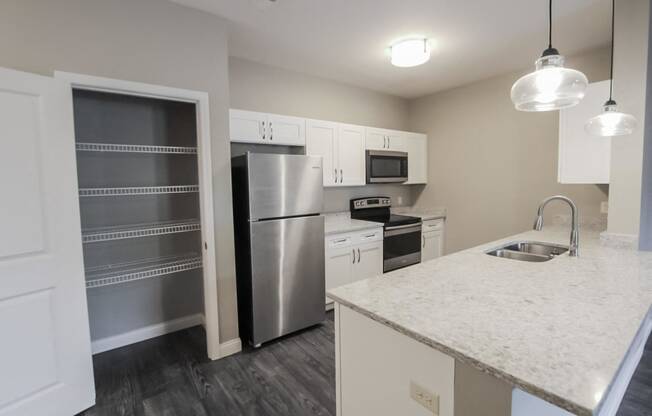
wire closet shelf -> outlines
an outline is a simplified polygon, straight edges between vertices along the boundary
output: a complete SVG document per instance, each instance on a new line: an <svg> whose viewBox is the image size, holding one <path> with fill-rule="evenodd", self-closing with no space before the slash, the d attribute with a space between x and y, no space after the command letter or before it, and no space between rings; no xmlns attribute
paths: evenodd
<svg viewBox="0 0 652 416"><path fill-rule="evenodd" d="M115 226L86 229L82 231L82 243L93 243L116 240L157 236L168 234L180 233L198 231L202 228L199 220L194 219L185 221L173 221L154 223L139 224L127 226Z"/></svg>
<svg viewBox="0 0 652 416"><path fill-rule="evenodd" d="M85 142L76 142L76 151L93 152L104 152L127 153L141 153L164 154L197 154L197 147L173 146L161 146L149 145L127 144L101 143Z"/></svg>
<svg viewBox="0 0 652 416"><path fill-rule="evenodd" d="M199 192L199 185L179 185L175 186L159 186L137 187L123 187L101 188L79 188L79 197L101 197L124 196L152 195L157 194L168 194L191 193L195 193Z"/></svg>
<svg viewBox="0 0 652 416"><path fill-rule="evenodd" d="M90 267L86 269L86 288L94 288L118 284L140 280L163 276L184 271L202 268L202 259L200 254L196 253L188 253L183 255L171 256L147 259L133 262L121 263Z"/></svg>

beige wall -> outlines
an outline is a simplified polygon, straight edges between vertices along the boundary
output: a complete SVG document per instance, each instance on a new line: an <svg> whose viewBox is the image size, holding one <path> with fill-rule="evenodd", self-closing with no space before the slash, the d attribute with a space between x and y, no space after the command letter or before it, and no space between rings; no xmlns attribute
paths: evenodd
<svg viewBox="0 0 652 416"><path fill-rule="evenodd" d="M425 188L416 190L414 198L417 206L444 205L448 210L446 241L446 252L453 252L531 228L539 201L550 194L566 194L578 204L582 216L599 216L599 202L607 200L606 189L591 185L561 185L557 183L558 141L558 113L525 113L516 111L510 99L510 90L514 81L532 68L520 72L504 75L413 100L409 105L409 125L412 130L427 133L429 138L429 183ZM608 79L608 50L604 49L568 59L568 66L582 70L592 82ZM564 212L568 208L550 206L550 211Z"/></svg>
<svg viewBox="0 0 652 416"><path fill-rule="evenodd" d="M408 126L408 103L405 99L309 75L269 66L242 59L231 57L229 61L230 100L232 108L281 114L369 126L406 130ZM360 187L325 188L324 212L348 211L350 198L368 196L390 196L395 206L401 197L404 205L410 205L412 196L410 190L411 186L401 185L377 185Z"/></svg>
<svg viewBox="0 0 652 416"><path fill-rule="evenodd" d="M617 6L614 63L614 97L621 111L634 115L639 123L634 134L612 138L612 154L608 229L609 233L635 235L639 234L640 217L645 110L645 96L647 71L649 0L630 0L625 2L619 2Z"/></svg>
<svg viewBox="0 0 652 416"><path fill-rule="evenodd" d="M211 110L210 116L213 147L213 167L217 252L218 285L220 308L220 332L222 342L237 337L237 318L235 300L234 260L229 149L227 138L228 115L228 60L225 26L222 20L210 15L158 0L3 0L0 4L0 66L48 75L57 70L205 91L209 93Z"/></svg>

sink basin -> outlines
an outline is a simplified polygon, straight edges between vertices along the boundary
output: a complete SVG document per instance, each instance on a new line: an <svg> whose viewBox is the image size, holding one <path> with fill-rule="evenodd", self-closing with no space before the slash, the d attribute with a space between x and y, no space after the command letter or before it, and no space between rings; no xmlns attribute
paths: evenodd
<svg viewBox="0 0 652 416"><path fill-rule="evenodd" d="M531 262L543 262L551 260L556 256L564 253L568 251L568 247L560 245L545 243L525 241L519 242L512 242L486 252L486 254L498 257Z"/></svg>

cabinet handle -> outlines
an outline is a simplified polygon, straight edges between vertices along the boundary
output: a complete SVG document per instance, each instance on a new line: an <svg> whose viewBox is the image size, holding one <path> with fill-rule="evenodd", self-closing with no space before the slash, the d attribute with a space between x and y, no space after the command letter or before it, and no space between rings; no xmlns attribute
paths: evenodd
<svg viewBox="0 0 652 416"><path fill-rule="evenodd" d="M425 236L422 236L423 242L423 243L422 247L425 248L426 240L425 241Z"/></svg>
<svg viewBox="0 0 652 416"><path fill-rule="evenodd" d="M357 262L359 263L360 261L361 255L359 247L357 250L358 252L358 258Z"/></svg>
<svg viewBox="0 0 652 416"><path fill-rule="evenodd" d="M272 122L269 123L270 131L270 141L273 140L273 131Z"/></svg>
<svg viewBox="0 0 652 416"><path fill-rule="evenodd" d="M343 183L343 171L344 170L340 169L340 183Z"/></svg>
<svg viewBox="0 0 652 416"><path fill-rule="evenodd" d="M337 183L338 180L337 175L337 169L334 169L334 183Z"/></svg>
<svg viewBox="0 0 652 416"><path fill-rule="evenodd" d="M352 264L355 264L356 260L355 262L356 257L355 254L355 249L352 249L352 255L353 259L352 260Z"/></svg>
<svg viewBox="0 0 652 416"><path fill-rule="evenodd" d="M391 138L392 137L388 136L388 149L392 148L391 147Z"/></svg>
<svg viewBox="0 0 652 416"><path fill-rule="evenodd" d="M263 132L262 139L265 140L266 136L265 122L264 121L262 122Z"/></svg>
<svg viewBox="0 0 652 416"><path fill-rule="evenodd" d="M387 136L384 136L384 144L383 148L387 148Z"/></svg>

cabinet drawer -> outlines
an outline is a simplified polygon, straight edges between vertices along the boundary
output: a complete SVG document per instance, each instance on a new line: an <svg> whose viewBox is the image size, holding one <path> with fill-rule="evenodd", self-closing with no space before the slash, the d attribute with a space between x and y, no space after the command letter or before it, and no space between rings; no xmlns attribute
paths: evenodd
<svg viewBox="0 0 652 416"><path fill-rule="evenodd" d="M368 242L383 241L383 229L379 227L380 228L365 231L357 233L354 237L354 242L359 244L363 244Z"/></svg>
<svg viewBox="0 0 652 416"><path fill-rule="evenodd" d="M347 234L341 234L339 235L335 235L326 237L326 247L334 249L335 248L343 248L352 245L353 239L351 235Z"/></svg>
<svg viewBox="0 0 652 416"><path fill-rule="evenodd" d="M442 230L444 226L444 220L442 219L437 219L433 220L423 221L422 228L423 232Z"/></svg>

